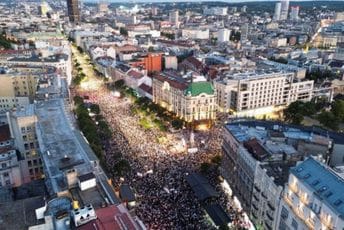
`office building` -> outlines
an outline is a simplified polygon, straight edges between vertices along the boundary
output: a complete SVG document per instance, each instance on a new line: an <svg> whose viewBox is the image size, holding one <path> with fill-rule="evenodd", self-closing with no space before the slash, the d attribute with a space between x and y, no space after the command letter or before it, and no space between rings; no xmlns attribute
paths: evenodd
<svg viewBox="0 0 344 230"><path fill-rule="evenodd" d="M216 92L210 82L205 81L205 78L194 72L189 72L188 75L182 76L172 71L170 72L164 72L153 77L153 102L158 104L175 114L179 117L187 122L204 122L209 125L216 118Z"/></svg>
<svg viewBox="0 0 344 230"><path fill-rule="evenodd" d="M78 0L67 0L67 7L68 11L69 21L73 23L79 23L81 19L80 17L79 4L78 6L79 2Z"/></svg>
<svg viewBox="0 0 344 230"><path fill-rule="evenodd" d="M281 9L280 20L286 20L288 19L289 9L289 0L282 0L281 3Z"/></svg>
<svg viewBox="0 0 344 230"><path fill-rule="evenodd" d="M248 23L244 23L240 28L241 35L240 40L242 41L246 41L248 38L249 31L249 27Z"/></svg>
<svg viewBox="0 0 344 230"><path fill-rule="evenodd" d="M330 168L326 165L310 157L290 170L290 173L287 186L285 186L283 198L280 204L279 213L278 229L312 229L316 230L329 229L341 229L344 225L344 199L343 195L344 187L344 179Z"/></svg>
<svg viewBox="0 0 344 230"><path fill-rule="evenodd" d="M214 81L214 86L217 92L217 98L219 110L225 112L231 112L238 116L268 116L266 117L273 116L274 112L277 112L284 108L292 102L297 100L310 101L312 97L313 88L314 81L302 80L296 78L293 72L289 71L272 70L266 71L262 70L258 71L241 73L229 73L229 74L219 78Z"/></svg>
<svg viewBox="0 0 344 230"><path fill-rule="evenodd" d="M174 10L170 12L169 15L169 20L171 24L178 28L179 26L179 12L178 10Z"/></svg>
<svg viewBox="0 0 344 230"><path fill-rule="evenodd" d="M290 20L295 21L299 20L299 11L300 7L298 6L292 6L291 9L290 16Z"/></svg>
<svg viewBox="0 0 344 230"><path fill-rule="evenodd" d="M281 2L277 2L275 5L275 9L273 19L276 21L280 20L281 14L281 8L282 4Z"/></svg>

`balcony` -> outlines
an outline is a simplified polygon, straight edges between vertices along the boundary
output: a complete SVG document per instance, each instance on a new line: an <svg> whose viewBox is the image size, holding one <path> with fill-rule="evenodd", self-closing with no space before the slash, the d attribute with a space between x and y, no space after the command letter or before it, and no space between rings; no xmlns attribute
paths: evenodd
<svg viewBox="0 0 344 230"><path fill-rule="evenodd" d="M261 192L261 188L260 190L259 188L256 184L254 187L256 191Z"/></svg>
<svg viewBox="0 0 344 230"><path fill-rule="evenodd" d="M258 198L256 194L254 194L253 197L258 201L260 201L259 196Z"/></svg>
<svg viewBox="0 0 344 230"><path fill-rule="evenodd" d="M269 202L267 203L269 208L273 211L275 211L275 207Z"/></svg>
<svg viewBox="0 0 344 230"><path fill-rule="evenodd" d="M271 222L273 220L273 216L268 212L266 214L269 220L270 218Z"/></svg>
<svg viewBox="0 0 344 230"><path fill-rule="evenodd" d="M263 198L267 199L267 195L263 192L261 194Z"/></svg>

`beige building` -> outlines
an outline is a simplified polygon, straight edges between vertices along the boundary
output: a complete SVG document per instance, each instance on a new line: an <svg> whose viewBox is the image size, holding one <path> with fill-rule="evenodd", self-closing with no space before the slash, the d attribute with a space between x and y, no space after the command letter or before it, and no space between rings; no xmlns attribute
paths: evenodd
<svg viewBox="0 0 344 230"><path fill-rule="evenodd" d="M202 81L189 82L183 77L171 72L165 72L153 77L153 101L170 111L174 113L179 117L187 122L211 121L216 119L216 112L217 108L216 101L216 92L210 82ZM192 79L195 76L191 76Z"/></svg>
<svg viewBox="0 0 344 230"><path fill-rule="evenodd" d="M42 178L43 172L42 162L40 157L39 150L39 144L37 138L36 130L37 118L34 112L34 104L29 105L24 107L13 112L8 112L7 115L8 123L10 124L11 134L14 139L14 144L21 154L22 161L21 166L23 181L26 183L32 180Z"/></svg>
<svg viewBox="0 0 344 230"><path fill-rule="evenodd" d="M17 73L18 72L10 72L12 73L0 74L0 83L1 87L0 94L0 111L6 111L16 107L21 107L33 102L37 87L38 76L37 75Z"/></svg>
<svg viewBox="0 0 344 230"><path fill-rule="evenodd" d="M217 92L217 101L220 111L227 112L232 112L236 115L241 116L250 116L269 115L269 114L280 110L292 102L299 100L308 101L312 99L313 85L313 81L301 80L295 77L294 72L275 71L277 72L270 71L268 72L252 72L228 74L227 76L218 79L214 81L214 85Z"/></svg>

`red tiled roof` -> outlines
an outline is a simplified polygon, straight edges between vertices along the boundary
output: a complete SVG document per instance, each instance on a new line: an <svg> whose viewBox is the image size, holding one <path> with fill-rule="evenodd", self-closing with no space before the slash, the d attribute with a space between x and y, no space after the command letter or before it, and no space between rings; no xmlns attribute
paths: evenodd
<svg viewBox="0 0 344 230"><path fill-rule="evenodd" d="M136 78L142 78L143 76L143 74L134 70L130 70L127 74L129 76Z"/></svg>
<svg viewBox="0 0 344 230"><path fill-rule="evenodd" d="M179 90L184 90L189 86L185 83L179 82L178 81L162 75L156 75L152 77L162 82L166 81L174 88L181 89Z"/></svg>
<svg viewBox="0 0 344 230"><path fill-rule="evenodd" d="M10 131L9 126L8 124L3 124L5 125L1 125L0 128L0 142L3 142L11 139L11 135Z"/></svg>
<svg viewBox="0 0 344 230"><path fill-rule="evenodd" d="M144 84L142 84L138 87L143 90L143 91L148 93L152 95L152 87L149 86L143 83Z"/></svg>

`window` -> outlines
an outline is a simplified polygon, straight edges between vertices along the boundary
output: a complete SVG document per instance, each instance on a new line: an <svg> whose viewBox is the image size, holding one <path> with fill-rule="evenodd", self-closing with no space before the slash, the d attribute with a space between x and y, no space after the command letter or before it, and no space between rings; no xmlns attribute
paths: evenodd
<svg viewBox="0 0 344 230"><path fill-rule="evenodd" d="M281 211L281 215L282 219L286 220L288 218L288 214L289 214L288 210L283 206Z"/></svg>
<svg viewBox="0 0 344 230"><path fill-rule="evenodd" d="M297 230L298 228L298 224L295 219L292 219L292 226L294 230Z"/></svg>
<svg viewBox="0 0 344 230"><path fill-rule="evenodd" d="M8 172L4 172L6 173L3 173L4 178L5 177L9 177L9 173Z"/></svg>
<svg viewBox="0 0 344 230"><path fill-rule="evenodd" d="M7 166L7 164L6 163L2 163L1 166L1 168L6 168Z"/></svg>

